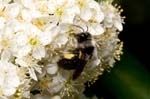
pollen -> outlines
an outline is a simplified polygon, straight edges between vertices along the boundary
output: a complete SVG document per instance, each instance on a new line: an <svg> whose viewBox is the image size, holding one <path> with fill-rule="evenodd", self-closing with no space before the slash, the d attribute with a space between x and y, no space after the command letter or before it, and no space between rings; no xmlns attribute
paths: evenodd
<svg viewBox="0 0 150 99"><path fill-rule="evenodd" d="M83 8L85 4L85 0L78 0L78 4L80 8Z"/></svg>
<svg viewBox="0 0 150 99"><path fill-rule="evenodd" d="M10 44L10 43L9 39L6 38L4 39L0 42L1 44L4 48L8 48Z"/></svg>
<svg viewBox="0 0 150 99"><path fill-rule="evenodd" d="M89 23L96 23L96 20L93 18L89 20Z"/></svg>
<svg viewBox="0 0 150 99"><path fill-rule="evenodd" d="M44 78L40 81L39 86L44 90L48 88L50 81L51 83L51 78L50 80L47 76L46 78Z"/></svg>
<svg viewBox="0 0 150 99"><path fill-rule="evenodd" d="M16 17L18 21L23 22L25 21L23 18L21 13L19 13L17 17Z"/></svg>
<svg viewBox="0 0 150 99"><path fill-rule="evenodd" d="M0 9L0 17L6 17L4 11L5 11L5 7L2 9Z"/></svg>
<svg viewBox="0 0 150 99"><path fill-rule="evenodd" d="M55 11L55 13L56 13L61 17L63 15L64 11L63 12L63 7L57 7Z"/></svg>
<svg viewBox="0 0 150 99"><path fill-rule="evenodd" d="M37 37L33 37L35 38L30 38L29 40L29 44L33 46L35 46L39 44L39 41Z"/></svg>
<svg viewBox="0 0 150 99"><path fill-rule="evenodd" d="M43 21L37 18L38 19L34 19L32 22L33 25L37 26L40 30L44 30L43 27L44 27L46 23Z"/></svg>
<svg viewBox="0 0 150 99"><path fill-rule="evenodd" d="M42 4L41 5L38 9L42 14L46 14L48 11L48 5L47 7L45 3L44 3Z"/></svg>

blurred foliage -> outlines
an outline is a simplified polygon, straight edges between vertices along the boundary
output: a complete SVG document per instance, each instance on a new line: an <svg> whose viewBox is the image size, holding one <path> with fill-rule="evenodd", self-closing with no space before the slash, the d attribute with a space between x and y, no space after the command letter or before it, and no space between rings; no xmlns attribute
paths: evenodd
<svg viewBox="0 0 150 99"><path fill-rule="evenodd" d="M100 78L95 84L90 87L92 88L87 88L86 93L88 96L92 96L92 92L94 92L99 98L108 99L150 99L150 85L149 87L150 81L150 77L147 75L150 75L141 63L133 56L125 51L124 52L124 56L123 54L122 59L121 61L116 63L114 67L111 71L110 73L106 72L101 76L100 77Z"/></svg>

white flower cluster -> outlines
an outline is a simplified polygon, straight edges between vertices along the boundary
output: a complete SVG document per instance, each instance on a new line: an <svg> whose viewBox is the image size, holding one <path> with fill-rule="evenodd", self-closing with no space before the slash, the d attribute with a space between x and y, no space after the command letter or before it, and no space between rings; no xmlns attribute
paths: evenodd
<svg viewBox="0 0 150 99"><path fill-rule="evenodd" d="M123 21L121 17L118 9L114 7L111 3L105 2L97 2L93 0L0 0L0 99L59 99L63 98L66 99L67 96L74 97L79 93L83 91L85 82L93 79L102 73L102 71L114 63L116 57L120 54L119 51L121 50L118 38L118 32L123 30L122 25ZM65 53L72 49L76 48L78 43L72 34L78 33L82 33L82 27L85 31L87 30L92 36L92 41L94 45L96 50L93 56L86 65L80 77L76 80L71 79L74 70L66 70L59 67L57 63L62 57L63 53ZM92 74L91 73L92 71L98 71ZM105 66L107 63L109 66Z"/></svg>

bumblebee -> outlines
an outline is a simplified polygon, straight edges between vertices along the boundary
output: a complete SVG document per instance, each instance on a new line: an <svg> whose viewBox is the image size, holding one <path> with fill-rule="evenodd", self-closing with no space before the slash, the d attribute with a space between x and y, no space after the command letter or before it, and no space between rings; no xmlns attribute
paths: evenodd
<svg viewBox="0 0 150 99"><path fill-rule="evenodd" d="M64 54L62 59L61 59L57 62L58 66L66 70L74 70L74 72L72 78L74 80L78 78L81 74L85 66L90 58L92 57L94 49L95 48L92 42L92 38L91 34L87 31L86 32L84 31L82 32L74 35L75 39L76 37L77 43L77 47L72 51L69 52L71 53L66 53Z"/></svg>

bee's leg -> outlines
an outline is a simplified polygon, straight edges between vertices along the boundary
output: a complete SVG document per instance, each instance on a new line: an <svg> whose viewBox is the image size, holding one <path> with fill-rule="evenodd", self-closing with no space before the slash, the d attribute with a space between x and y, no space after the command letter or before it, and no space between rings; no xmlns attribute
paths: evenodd
<svg viewBox="0 0 150 99"><path fill-rule="evenodd" d="M78 63L78 65L76 69L73 74L73 78L72 79L74 80L78 78L81 74L83 70L85 65L86 65L86 61L84 60L80 60Z"/></svg>

